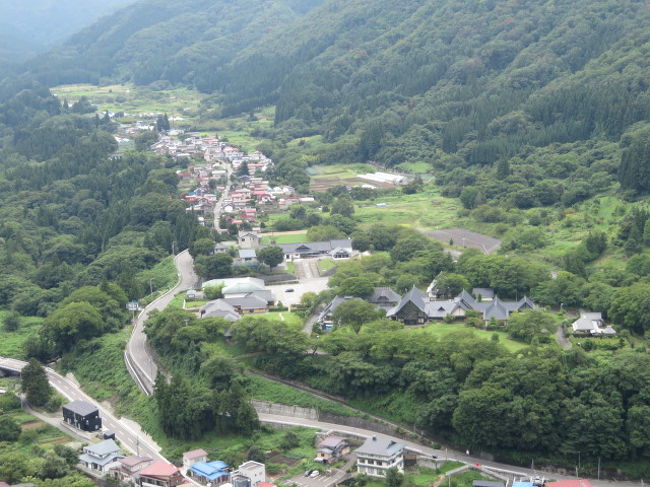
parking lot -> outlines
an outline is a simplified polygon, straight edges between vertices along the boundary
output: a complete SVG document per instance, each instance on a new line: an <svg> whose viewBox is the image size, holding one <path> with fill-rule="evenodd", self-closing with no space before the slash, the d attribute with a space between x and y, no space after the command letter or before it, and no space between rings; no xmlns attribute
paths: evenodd
<svg viewBox="0 0 650 487"><path fill-rule="evenodd" d="M296 486L297 487L326 487L334 484L341 480L345 473L343 470L337 469L332 469L329 474L327 473L322 473L315 477L308 477L302 474L287 481L287 484Z"/></svg>
<svg viewBox="0 0 650 487"><path fill-rule="evenodd" d="M318 293L328 288L327 287L328 277L314 277L313 278L301 280L300 282L291 284L275 285L268 287L273 293L277 301L281 301L286 306L298 304L303 294L310 292ZM288 289L292 289L293 291L286 292Z"/></svg>

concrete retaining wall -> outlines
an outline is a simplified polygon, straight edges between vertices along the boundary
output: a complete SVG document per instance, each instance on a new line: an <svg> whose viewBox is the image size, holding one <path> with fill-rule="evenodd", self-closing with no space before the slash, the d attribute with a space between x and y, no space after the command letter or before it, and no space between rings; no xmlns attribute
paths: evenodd
<svg viewBox="0 0 650 487"><path fill-rule="evenodd" d="M261 401L251 401L254 407L258 413L293 417L314 420L319 420L319 411L314 408L307 408L296 406L291 406L267 402Z"/></svg>

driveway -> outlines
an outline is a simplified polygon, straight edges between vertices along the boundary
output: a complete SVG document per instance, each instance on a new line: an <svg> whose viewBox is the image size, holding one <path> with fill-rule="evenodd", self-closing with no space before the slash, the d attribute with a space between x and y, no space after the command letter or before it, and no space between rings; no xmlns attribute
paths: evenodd
<svg viewBox="0 0 650 487"><path fill-rule="evenodd" d="M301 474L286 481L288 485L294 485L298 487L328 487L336 484L342 480L346 473L346 468L344 467L343 469L333 468L328 472L319 474L317 477L307 477ZM347 467L352 464L349 461Z"/></svg>

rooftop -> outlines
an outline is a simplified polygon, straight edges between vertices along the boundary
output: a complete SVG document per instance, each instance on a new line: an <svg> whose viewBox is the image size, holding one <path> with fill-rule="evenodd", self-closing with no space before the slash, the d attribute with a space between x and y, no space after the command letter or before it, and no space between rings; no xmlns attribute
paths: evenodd
<svg viewBox="0 0 650 487"><path fill-rule="evenodd" d="M167 477L172 476L180 472L178 468L171 464L165 461L160 460L152 464L139 472L141 476L158 476Z"/></svg>
<svg viewBox="0 0 650 487"><path fill-rule="evenodd" d="M120 448L114 440L108 439L95 444L88 445L84 449L85 451L94 455L101 456L107 455L111 453L118 452L120 451Z"/></svg>
<svg viewBox="0 0 650 487"><path fill-rule="evenodd" d="M386 438L372 437L366 440L363 445L356 450L357 453L389 457L404 450L404 445L402 444Z"/></svg>
<svg viewBox="0 0 650 487"><path fill-rule="evenodd" d="M75 400L63 406L66 409L82 416L86 416L93 413L98 411L98 407L94 405L85 401Z"/></svg>
<svg viewBox="0 0 650 487"><path fill-rule="evenodd" d="M197 449L183 453L183 458L186 459L190 459L199 458L205 456L207 456L207 452L205 450L201 449Z"/></svg>

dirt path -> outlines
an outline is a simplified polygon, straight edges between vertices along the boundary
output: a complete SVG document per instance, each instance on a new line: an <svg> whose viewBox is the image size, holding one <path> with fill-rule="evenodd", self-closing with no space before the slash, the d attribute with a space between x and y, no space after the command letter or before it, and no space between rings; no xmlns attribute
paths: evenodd
<svg viewBox="0 0 650 487"><path fill-rule="evenodd" d="M567 338L564 331L563 327L560 325L557 329L556 334L556 338L558 342L563 349L569 349L573 348L571 343Z"/></svg>

